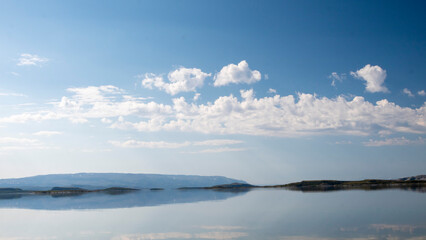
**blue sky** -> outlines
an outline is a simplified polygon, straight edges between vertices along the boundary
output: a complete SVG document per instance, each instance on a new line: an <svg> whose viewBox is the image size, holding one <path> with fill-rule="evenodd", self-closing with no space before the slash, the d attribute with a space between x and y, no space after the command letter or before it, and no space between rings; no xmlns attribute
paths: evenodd
<svg viewBox="0 0 426 240"><path fill-rule="evenodd" d="M18 177L51 173L94 172L125 172L221 175L243 179L256 184L269 184L308 179L326 179L392 178L425 173L426 96L426 46L425 3L420 1L112 1L1 1L0 6L0 170L1 177Z"/></svg>

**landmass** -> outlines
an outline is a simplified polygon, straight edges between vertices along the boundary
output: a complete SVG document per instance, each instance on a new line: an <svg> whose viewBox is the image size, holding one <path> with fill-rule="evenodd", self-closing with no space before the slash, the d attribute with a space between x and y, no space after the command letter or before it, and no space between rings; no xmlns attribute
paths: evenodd
<svg viewBox="0 0 426 240"><path fill-rule="evenodd" d="M384 180L386 179L371 179L352 181L326 180L313 180L297 182L280 185L270 185L262 186L252 185L240 180L228 183L234 179L222 177L211 177L193 176L138 174L134 175L124 174L77 174L73 175L50 175L33 177L21 179L6 179L0 180L0 199L8 199L20 195L50 195L55 197L81 195L87 193L103 193L115 195L141 190L159 191L166 190L162 186L169 187L169 189L188 190L205 190L228 191L234 192L243 191L247 191L257 188L268 188L283 189L308 192L348 190L366 190L397 189L410 190L422 192L426 192L426 175L421 175L396 179ZM49 189L45 189L50 183L39 181L32 182L33 188L29 189L28 179L53 179L51 180L59 179L61 183L65 183L70 187L53 187ZM139 181L152 177L163 182L151 184ZM94 182L96 178L101 179L103 184L108 187L96 188L94 186L102 184ZM178 186L188 181L191 186L176 187L174 189L170 186ZM122 187L110 186L115 183L120 183L127 187ZM200 182L195 181L201 179L203 183L207 182L208 186L202 186ZM142 186L145 188L137 188L133 186ZM91 187L89 188L81 187L81 185ZM217 182L225 184L211 184ZM173 184L173 179L178 182ZM11 186L22 186L24 187L10 187ZM3 184L9 187L1 187ZM41 186L35 187L38 183ZM108 180L108 176L113 178Z"/></svg>
<svg viewBox="0 0 426 240"><path fill-rule="evenodd" d="M399 189L426 192L426 175L415 176L389 180L379 179L371 179L352 181L324 180L313 180L297 182L280 185L275 185L259 186L247 184L234 183L201 188L204 189L211 189L215 190L256 188L281 188L291 190L302 191L306 192L323 191L352 190L369 190L392 189Z"/></svg>
<svg viewBox="0 0 426 240"><path fill-rule="evenodd" d="M177 175L155 174L109 173L76 173L74 174L51 174L20 178L0 179L0 188L19 188L23 190L39 190L48 191L55 187L60 186L71 188L78 188L90 190L104 189L118 186L122 187L138 189L176 189L182 187L201 187L218 185L236 183L246 183L245 181L221 176Z"/></svg>

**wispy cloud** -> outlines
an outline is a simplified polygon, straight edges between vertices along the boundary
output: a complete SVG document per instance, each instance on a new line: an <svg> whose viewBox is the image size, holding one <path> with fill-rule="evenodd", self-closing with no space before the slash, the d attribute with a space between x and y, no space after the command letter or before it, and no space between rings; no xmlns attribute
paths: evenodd
<svg viewBox="0 0 426 240"><path fill-rule="evenodd" d="M19 66L39 66L44 63L49 61L50 60L44 57L41 57L37 55L25 53L24 53L22 54L21 54L17 64Z"/></svg>
<svg viewBox="0 0 426 240"><path fill-rule="evenodd" d="M20 97L26 97L26 95L20 93L6 92L0 92L0 96L5 96Z"/></svg>
<svg viewBox="0 0 426 240"><path fill-rule="evenodd" d="M341 145L345 145L352 144L352 141L348 140L344 140L340 141L336 141L335 144Z"/></svg>
<svg viewBox="0 0 426 240"><path fill-rule="evenodd" d="M200 97L202 95L199 93L195 93L194 97L193 98L194 103L196 100L197 102Z"/></svg>
<svg viewBox="0 0 426 240"><path fill-rule="evenodd" d="M426 94L425 90L422 90L417 92L419 96L426 96Z"/></svg>
<svg viewBox="0 0 426 240"><path fill-rule="evenodd" d="M424 139L420 137L417 139L411 140L404 137L399 137L401 138L389 138L382 140L373 140L371 139L367 142L363 142L364 145L370 147L390 146L395 146L412 145L416 145L423 144L425 143Z"/></svg>
<svg viewBox="0 0 426 240"><path fill-rule="evenodd" d="M244 142L240 140L224 139L212 139L214 140L210 140L194 142L193 141L193 145L198 146L215 146L226 145L239 144Z"/></svg>
<svg viewBox="0 0 426 240"><path fill-rule="evenodd" d="M410 97L414 97L414 95L409 89L405 88L404 88L402 92L408 96Z"/></svg>
<svg viewBox="0 0 426 240"><path fill-rule="evenodd" d="M275 89L269 88L268 93L270 93L275 94L277 91Z"/></svg>
<svg viewBox="0 0 426 240"><path fill-rule="evenodd" d="M117 147L128 148L179 148L191 145L191 143L189 142L175 143L175 142L155 141L144 141L128 140L123 142L117 141L110 141L108 142Z"/></svg>
<svg viewBox="0 0 426 240"><path fill-rule="evenodd" d="M55 131L41 131L33 133L33 135L38 136L44 136L48 137L56 135L60 135L64 133L63 132Z"/></svg>
<svg viewBox="0 0 426 240"><path fill-rule="evenodd" d="M407 225L389 224L372 224L368 227L378 231L382 231L391 230L395 232L405 232L412 233L417 229L426 229L426 226L418 225Z"/></svg>
<svg viewBox="0 0 426 240"><path fill-rule="evenodd" d="M341 74L338 74L337 72L332 72L329 76L328 78L332 80L331 86L336 86L336 82L344 82L342 81L346 78L346 74L345 73Z"/></svg>
<svg viewBox="0 0 426 240"><path fill-rule="evenodd" d="M235 239L249 236L248 233L242 232L225 232L219 231L217 232L191 233L176 232L158 233L152 233L130 234L118 236L114 237L113 240L143 240L148 239L152 240L167 239L214 239L218 240Z"/></svg>
<svg viewBox="0 0 426 240"><path fill-rule="evenodd" d="M219 230L223 231L236 230L246 229L246 227L240 226L235 226L219 225L212 226L214 225L210 226L200 226L201 229L212 230Z"/></svg>
<svg viewBox="0 0 426 240"><path fill-rule="evenodd" d="M244 142L239 140L223 139L213 139L215 140L198 141L192 142L188 141L182 142L176 142L154 141L145 141L129 140L121 142L119 141L109 141L109 143L117 147L126 148L155 148L166 149L181 148L191 146L219 146L239 144ZM220 152L231 151L241 151L245 149L229 148L218 148L216 149L208 149L202 150L196 153Z"/></svg>
<svg viewBox="0 0 426 240"><path fill-rule="evenodd" d="M232 152L239 152L248 150L245 148L237 148L223 147L221 148L213 148L205 149L197 151L183 152L184 153L196 154L205 153L215 153Z"/></svg>

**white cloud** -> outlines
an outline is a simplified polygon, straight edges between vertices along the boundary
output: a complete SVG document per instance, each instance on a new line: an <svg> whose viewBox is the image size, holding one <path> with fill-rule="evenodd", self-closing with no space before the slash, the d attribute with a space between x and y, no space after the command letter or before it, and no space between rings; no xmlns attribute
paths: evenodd
<svg viewBox="0 0 426 240"><path fill-rule="evenodd" d="M56 135L60 135L64 133L57 131L38 131L40 132L33 133L33 135L38 136L44 136L48 137Z"/></svg>
<svg viewBox="0 0 426 240"><path fill-rule="evenodd" d="M396 146L409 145L413 145L424 144L425 142L423 138L419 137L418 139L412 140L408 139L404 137L399 137L401 138L389 138L382 140L374 140L370 139L368 142L364 142L362 143L366 146L372 147L389 146Z"/></svg>
<svg viewBox="0 0 426 240"><path fill-rule="evenodd" d="M219 97L214 103L196 105L187 103L183 97L174 99L173 115L166 118L160 118L152 123L152 119L134 123L125 121L116 123L113 127L125 129L135 129L141 131L171 130L199 132L203 133L261 135L289 137L303 135L335 134L368 135L384 130L396 132L407 132L421 134L426 133L426 105L417 109L401 107L385 100L379 101L375 104L365 101L363 97L355 97L349 101L342 97L331 99L325 97L319 98L310 94L301 94L296 98L292 95L281 97L277 94L273 97L253 98L253 91L241 91L242 101L231 95Z"/></svg>
<svg viewBox="0 0 426 240"><path fill-rule="evenodd" d="M171 104L164 104L153 101L148 102L135 98L123 98L123 90L110 86L79 88L68 89L72 96L64 96L60 101L52 103L52 108L43 111L27 112L0 118L0 124L65 119L72 121L85 121L107 118L114 121L109 127L118 129L150 132L157 131L171 131L196 132L210 134L235 134L289 137L312 135L334 135L338 134L357 135L373 135L384 131L392 133L399 132L405 133L426 134L426 104L418 108L402 107L385 99L372 104L359 95L350 99L340 96L333 99L325 97L320 98L315 95L301 93L296 96L291 95L285 96L276 95L268 97L255 98L253 90L241 90L241 98L232 95L218 97L215 101L204 104L189 103L182 97L173 99Z"/></svg>
<svg viewBox="0 0 426 240"><path fill-rule="evenodd" d="M274 95L277 91L275 89L269 88L268 93L273 93Z"/></svg>
<svg viewBox="0 0 426 240"><path fill-rule="evenodd" d="M201 94L199 93L195 93L194 98L193 96L193 101L196 101L200 98Z"/></svg>
<svg viewBox="0 0 426 240"><path fill-rule="evenodd" d="M168 94L175 95L181 92L185 92L196 91L196 89L202 87L204 82L205 78L212 75L203 72L199 69L195 68L186 68L182 67L170 73L169 72L168 77L169 83L164 82L162 75L159 76L152 73L145 74L142 81L142 85L143 87L151 89L155 87L168 93Z"/></svg>
<svg viewBox="0 0 426 240"><path fill-rule="evenodd" d="M418 91L418 95L422 96L426 96L426 94L425 90L420 90L422 91Z"/></svg>
<svg viewBox="0 0 426 240"><path fill-rule="evenodd" d="M26 54L21 54L17 64L19 66L38 66L44 63L49 61L49 59L42 57L40 57L36 55L25 53Z"/></svg>
<svg viewBox="0 0 426 240"><path fill-rule="evenodd" d="M250 69L247 62L244 60L237 65L231 64L223 67L220 72L215 75L214 80L214 86L218 87L219 86L224 86L233 83L237 84L240 83L244 83L249 84L254 83L261 80L261 74L259 71Z"/></svg>
<svg viewBox="0 0 426 240"><path fill-rule="evenodd" d="M332 81L331 85L334 86L336 85L336 81L342 82L346 77L346 74L339 74L341 75L337 74L339 73L333 72L329 75L329 77Z"/></svg>
<svg viewBox="0 0 426 240"><path fill-rule="evenodd" d="M384 86L384 82L386 78L386 70L383 69L379 66L372 66L368 63L366 66L361 69L357 70L356 72L352 72L350 73L353 77L357 78L362 79L367 82L366 83L366 91L373 93L378 92L382 92L386 93L390 91Z"/></svg>
<svg viewBox="0 0 426 240"><path fill-rule="evenodd" d="M410 90L406 88L404 88L403 91L403 93L410 97L414 97L414 96Z"/></svg>

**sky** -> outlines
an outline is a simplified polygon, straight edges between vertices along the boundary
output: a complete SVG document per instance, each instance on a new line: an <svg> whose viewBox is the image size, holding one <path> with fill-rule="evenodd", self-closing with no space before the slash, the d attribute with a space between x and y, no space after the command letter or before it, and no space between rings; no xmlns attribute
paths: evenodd
<svg viewBox="0 0 426 240"><path fill-rule="evenodd" d="M278 184L305 179L335 179L396 178L426 173L426 18L424 1L206 1L0 1L0 178L11 178L54 173L109 172L216 175L242 179L254 184Z"/></svg>

